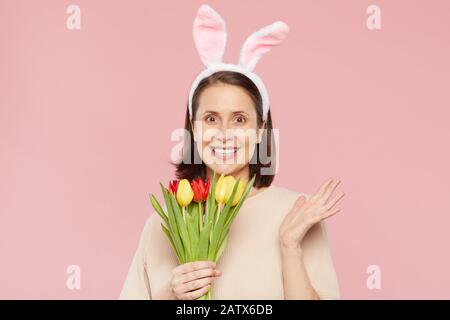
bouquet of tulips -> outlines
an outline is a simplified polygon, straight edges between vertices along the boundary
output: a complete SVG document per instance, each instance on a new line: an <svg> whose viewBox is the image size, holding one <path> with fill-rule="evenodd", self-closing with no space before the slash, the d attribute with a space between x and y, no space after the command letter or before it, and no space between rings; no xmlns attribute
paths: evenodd
<svg viewBox="0 0 450 320"><path fill-rule="evenodd" d="M162 230L167 236L180 264L190 262L207 260L217 262L226 247L231 224L252 187L255 179L255 175L246 183L230 175L226 176L222 174L216 183L215 178L216 174L214 170L212 184L208 177L206 182L200 177L191 181L186 179L170 181L169 190L160 183L166 206L167 213L152 193L151 198L151 203L156 212L160 215L165 224L161 223ZM212 287L208 292L198 300L212 300Z"/></svg>

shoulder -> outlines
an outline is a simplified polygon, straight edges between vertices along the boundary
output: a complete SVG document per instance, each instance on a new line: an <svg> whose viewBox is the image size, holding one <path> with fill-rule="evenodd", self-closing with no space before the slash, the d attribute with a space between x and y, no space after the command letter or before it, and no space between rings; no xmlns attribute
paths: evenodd
<svg viewBox="0 0 450 320"><path fill-rule="evenodd" d="M300 196L304 195L308 200L309 195L303 192L298 191L290 188L278 185L271 184L268 188L260 194L256 194L255 198L251 201L249 205L252 209L269 211L273 213L271 216L275 216L281 219L283 217L290 211Z"/></svg>
<svg viewBox="0 0 450 320"><path fill-rule="evenodd" d="M300 196L304 196L308 200L311 196L312 195L299 191L286 187L272 184L269 188L271 193L272 197L280 201L289 202L293 204Z"/></svg>

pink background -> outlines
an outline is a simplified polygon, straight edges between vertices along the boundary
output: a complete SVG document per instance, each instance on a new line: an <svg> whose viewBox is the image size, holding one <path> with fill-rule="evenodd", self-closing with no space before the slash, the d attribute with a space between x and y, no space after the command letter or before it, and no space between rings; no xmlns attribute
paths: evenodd
<svg viewBox="0 0 450 320"><path fill-rule="evenodd" d="M195 75L203 68L192 39L192 23L201 1L34 1L0 0L0 298L117 299L145 221L152 211L149 193L159 194L158 181L165 182L173 176L173 167L169 164L171 148L177 143L170 140L171 131L183 125L189 86ZM270 92L274 126L280 129L280 169L273 184L312 194L327 177L335 177L343 180L338 190L346 192L341 214L328 219L328 231L343 299L450 298L450 258L448 254L450 213L449 195L450 191L450 89L449 1L256 1L208 1L227 21L228 43L225 55L226 62L236 63L240 46L249 34L276 20L284 20L292 30L285 42L262 59L255 70L264 80ZM366 9L371 3L381 6L382 30L368 30ZM68 30L66 9L72 3L81 7L81 30ZM81 266L81 290L68 290L66 268L72 264ZM368 290L366 268L370 265L381 266L381 290Z"/></svg>

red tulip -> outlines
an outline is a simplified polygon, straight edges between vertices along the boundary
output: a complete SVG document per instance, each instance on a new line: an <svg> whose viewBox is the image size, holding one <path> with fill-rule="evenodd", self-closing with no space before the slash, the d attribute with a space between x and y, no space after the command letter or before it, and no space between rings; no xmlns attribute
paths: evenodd
<svg viewBox="0 0 450 320"><path fill-rule="evenodd" d="M194 201L199 202L206 201L206 200L208 196L210 185L210 180L208 177L206 184L205 184L203 180L200 176L196 179L194 179L191 183L191 187L194 193Z"/></svg>
<svg viewBox="0 0 450 320"><path fill-rule="evenodd" d="M172 193L176 195L178 187L180 180L171 180L169 184L169 188L171 189Z"/></svg>

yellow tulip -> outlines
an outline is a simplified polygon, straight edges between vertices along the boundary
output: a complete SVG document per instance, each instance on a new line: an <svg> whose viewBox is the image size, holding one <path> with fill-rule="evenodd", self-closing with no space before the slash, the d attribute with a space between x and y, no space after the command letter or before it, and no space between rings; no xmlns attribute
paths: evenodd
<svg viewBox="0 0 450 320"><path fill-rule="evenodd" d="M231 206L235 206L240 200L244 192L246 185L246 184L244 181L240 180L238 184L234 199Z"/></svg>
<svg viewBox="0 0 450 320"><path fill-rule="evenodd" d="M179 182L176 195L177 200L181 207L185 207L189 205L194 197L194 193L192 189L188 180L187 179L183 179Z"/></svg>
<svg viewBox="0 0 450 320"><path fill-rule="evenodd" d="M219 204L226 203L230 197L234 187L236 181L234 177L230 175L225 177L223 173L219 178L216 185L215 194L215 198L216 200Z"/></svg>

